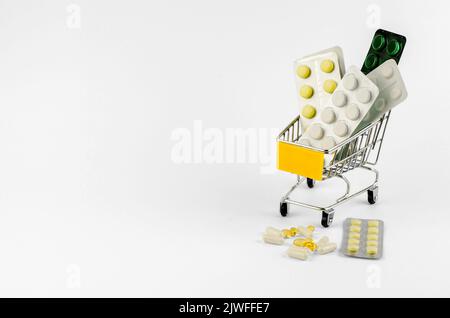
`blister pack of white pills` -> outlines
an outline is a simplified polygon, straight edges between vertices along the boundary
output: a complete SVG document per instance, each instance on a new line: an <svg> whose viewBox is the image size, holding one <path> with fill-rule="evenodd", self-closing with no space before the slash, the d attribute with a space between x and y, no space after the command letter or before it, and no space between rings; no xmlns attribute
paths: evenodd
<svg viewBox="0 0 450 318"><path fill-rule="evenodd" d="M392 58L382 64L366 76L379 88L380 93L376 101L356 129L354 133L358 132L380 118L384 114L405 100L408 95L407 90L396 62Z"/></svg>
<svg viewBox="0 0 450 318"><path fill-rule="evenodd" d="M300 107L300 117L302 132L306 130L312 120L321 112L323 105L327 104L331 96L341 79L343 71L340 64L343 63L343 57L342 50L338 47L334 47L300 59L294 62L296 85Z"/></svg>
<svg viewBox="0 0 450 318"><path fill-rule="evenodd" d="M303 145L311 146L325 150L329 150L342 141L350 137L374 103L379 94L379 89L371 80L354 66L351 66L332 95L328 103L321 112L320 116L317 116L311 120L310 125L300 139L299 143Z"/></svg>
<svg viewBox="0 0 450 318"><path fill-rule="evenodd" d="M343 230L343 238L341 248L341 252L345 255L358 258L377 259L382 258L383 247L384 221L372 219L371 220L352 218L348 218L344 221Z"/></svg>

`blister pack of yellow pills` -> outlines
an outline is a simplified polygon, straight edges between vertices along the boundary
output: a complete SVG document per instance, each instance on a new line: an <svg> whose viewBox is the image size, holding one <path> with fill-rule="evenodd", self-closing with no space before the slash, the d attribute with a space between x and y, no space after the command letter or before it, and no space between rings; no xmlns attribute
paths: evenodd
<svg viewBox="0 0 450 318"><path fill-rule="evenodd" d="M295 76L300 108L300 115L302 132L304 132L314 118L320 115L322 108L329 100L341 79L343 71L340 64L343 63L342 51L339 47L335 47L307 56L295 61L294 66Z"/></svg>
<svg viewBox="0 0 450 318"><path fill-rule="evenodd" d="M373 219L366 219L348 218L344 221L343 236L341 250L343 254L352 257L371 259L378 259L382 257L383 247L384 221Z"/></svg>
<svg viewBox="0 0 450 318"><path fill-rule="evenodd" d="M350 137L359 124L372 106L379 94L379 89L371 80L354 66L351 66L336 88L328 102L321 111L321 114L312 118L307 129L300 139L299 143L303 145L316 147L321 149L328 150L332 148L344 140Z"/></svg>

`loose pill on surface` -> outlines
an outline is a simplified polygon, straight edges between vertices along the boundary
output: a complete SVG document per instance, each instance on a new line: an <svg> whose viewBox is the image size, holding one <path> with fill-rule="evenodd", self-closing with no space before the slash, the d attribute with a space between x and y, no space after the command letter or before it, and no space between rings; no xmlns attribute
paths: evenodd
<svg viewBox="0 0 450 318"><path fill-rule="evenodd" d="M359 241L360 237L360 233L354 232L350 232L349 234L349 238L356 239L358 239Z"/></svg>
<svg viewBox="0 0 450 318"><path fill-rule="evenodd" d="M366 245L369 247L370 246L374 246L378 247L378 241L370 240L371 241L367 241Z"/></svg>
<svg viewBox="0 0 450 318"><path fill-rule="evenodd" d="M337 86L337 85L336 81L332 80L326 80L323 85L324 91L330 94L332 94L335 90Z"/></svg>
<svg viewBox="0 0 450 318"><path fill-rule="evenodd" d="M284 240L282 236L280 235L268 234L264 234L263 237L264 242L271 244L280 245L284 244Z"/></svg>
<svg viewBox="0 0 450 318"><path fill-rule="evenodd" d="M319 247L325 245L329 243L329 238L327 236L323 236L317 243L317 244Z"/></svg>
<svg viewBox="0 0 450 318"><path fill-rule="evenodd" d="M265 233L265 234L274 235L281 235L281 231L273 227L267 227Z"/></svg>
<svg viewBox="0 0 450 318"><path fill-rule="evenodd" d="M368 226L371 227L378 227L379 225L379 221L377 220L369 220L368 222Z"/></svg>
<svg viewBox="0 0 450 318"><path fill-rule="evenodd" d="M303 260L307 260L307 259L309 255L309 250L303 247L293 246L292 246L288 249L287 253L289 257L298 259Z"/></svg>
<svg viewBox="0 0 450 318"><path fill-rule="evenodd" d="M293 243L295 246L304 247L305 241L306 243L306 239L300 238L298 238L294 240Z"/></svg>
<svg viewBox="0 0 450 318"><path fill-rule="evenodd" d="M321 255L322 255L333 252L337 248L337 244L335 243L328 243L324 245L318 247L317 252Z"/></svg>
<svg viewBox="0 0 450 318"><path fill-rule="evenodd" d="M351 232L355 232L360 233L361 231L361 227L356 225L353 225L349 227L349 231Z"/></svg>
<svg viewBox="0 0 450 318"><path fill-rule="evenodd" d="M283 230L282 231L282 237L284 238L288 238L292 235L291 234L290 230L286 229L285 229Z"/></svg>
<svg viewBox="0 0 450 318"><path fill-rule="evenodd" d="M330 73L333 72L334 68L334 62L331 60L327 59L323 61L322 61L320 66L322 71L326 73Z"/></svg>
<svg viewBox="0 0 450 318"><path fill-rule="evenodd" d="M311 238L313 233L313 232L306 228L300 226L296 229L298 230L298 234L299 234L308 238Z"/></svg>
<svg viewBox="0 0 450 318"><path fill-rule="evenodd" d="M300 89L300 96L306 99L308 99L312 97L314 93L314 89L311 86L307 85L303 85Z"/></svg>
<svg viewBox="0 0 450 318"><path fill-rule="evenodd" d="M290 228L291 236L293 237L297 235L298 233L298 232L297 228L293 227Z"/></svg>
<svg viewBox="0 0 450 318"><path fill-rule="evenodd" d="M377 241L378 239L378 235L376 234L368 234L367 236L367 240L370 241Z"/></svg>
<svg viewBox="0 0 450 318"><path fill-rule="evenodd" d="M302 110L302 114L304 118L310 119L314 118L316 114L316 108L311 105L305 105Z"/></svg>
<svg viewBox="0 0 450 318"><path fill-rule="evenodd" d="M367 247L366 251L367 255L372 256L376 255L378 252L378 248L374 246L370 246L368 247Z"/></svg>
<svg viewBox="0 0 450 318"><path fill-rule="evenodd" d="M312 225L308 225L306 229L312 232L316 231L315 230L315 227Z"/></svg>
<svg viewBox="0 0 450 318"><path fill-rule="evenodd" d="M305 65L301 65L297 67L297 75L301 78L305 79L309 77L311 73L311 69L307 66Z"/></svg>
<svg viewBox="0 0 450 318"><path fill-rule="evenodd" d="M379 233L379 229L376 227L368 227L367 232L369 234L377 234Z"/></svg>

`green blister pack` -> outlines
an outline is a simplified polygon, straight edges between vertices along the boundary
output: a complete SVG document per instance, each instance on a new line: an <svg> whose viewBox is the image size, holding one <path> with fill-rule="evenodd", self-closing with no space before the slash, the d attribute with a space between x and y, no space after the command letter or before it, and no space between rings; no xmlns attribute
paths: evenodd
<svg viewBox="0 0 450 318"><path fill-rule="evenodd" d="M361 71L366 75L389 59L394 59L398 64L404 49L406 42L406 37L398 34L381 29L376 31L371 43L370 49L364 61Z"/></svg>

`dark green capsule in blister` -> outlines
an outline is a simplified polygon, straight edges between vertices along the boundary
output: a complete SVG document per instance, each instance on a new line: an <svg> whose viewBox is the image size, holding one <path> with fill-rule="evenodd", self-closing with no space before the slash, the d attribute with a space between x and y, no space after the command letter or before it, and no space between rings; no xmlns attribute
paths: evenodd
<svg viewBox="0 0 450 318"><path fill-rule="evenodd" d="M367 74L380 65L384 62L390 59L394 59L398 64L400 60L402 54L406 43L406 37L398 34L381 29L378 29L375 33L368 53L363 64L361 71L365 74Z"/></svg>

